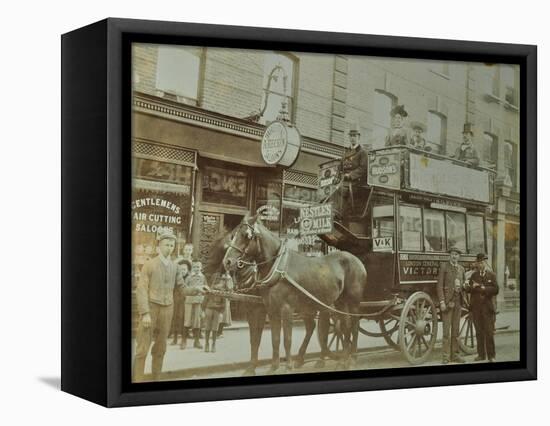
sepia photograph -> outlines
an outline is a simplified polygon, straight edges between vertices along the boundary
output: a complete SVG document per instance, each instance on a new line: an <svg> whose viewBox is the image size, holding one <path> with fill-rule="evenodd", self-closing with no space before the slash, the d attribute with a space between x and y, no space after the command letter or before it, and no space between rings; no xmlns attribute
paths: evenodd
<svg viewBox="0 0 550 426"><path fill-rule="evenodd" d="M520 66L514 64L428 60L422 59L133 42L131 50L131 174L132 184L131 217L131 361L132 383L433 366L482 365L520 360Z"/></svg>

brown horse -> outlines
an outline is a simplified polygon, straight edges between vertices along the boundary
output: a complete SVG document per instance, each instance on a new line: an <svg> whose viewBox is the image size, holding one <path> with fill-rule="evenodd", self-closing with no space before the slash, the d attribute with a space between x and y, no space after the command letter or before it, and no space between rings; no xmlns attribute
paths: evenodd
<svg viewBox="0 0 550 426"><path fill-rule="evenodd" d="M329 311L320 304L357 316L339 315L342 324L344 355L344 365L348 366L352 355L356 353L359 317L359 305L364 293L367 281L366 269L359 259L347 252L337 252L321 257L308 257L300 253L286 249L284 243L264 226L257 216L245 217L240 225L235 231L223 260L224 267L231 272L243 265L254 265L258 271L255 282L265 303L271 324L273 357L271 371L278 370L280 363L280 344L281 324L283 328L287 370L291 368L292 317L295 312L300 312L303 317L306 333L297 355L295 366L303 366L305 353L315 327L315 314L321 312L319 324L320 329L322 358L320 365L324 364L323 358L330 354L327 344Z"/></svg>
<svg viewBox="0 0 550 426"><path fill-rule="evenodd" d="M250 354L250 364L245 371L243 375L254 375L258 364L258 358L259 348L263 331L265 326L267 313L264 304L250 303L246 303L245 308L246 316L249 327L251 353ZM212 275L223 270L223 259L229 244L231 243L232 236L235 231L230 231L214 240L209 250L208 258L203 269L203 271L209 282ZM247 287L254 280L254 268L250 265L242 265L241 269L236 267L232 274L233 279L237 288ZM255 291L250 294L257 294Z"/></svg>

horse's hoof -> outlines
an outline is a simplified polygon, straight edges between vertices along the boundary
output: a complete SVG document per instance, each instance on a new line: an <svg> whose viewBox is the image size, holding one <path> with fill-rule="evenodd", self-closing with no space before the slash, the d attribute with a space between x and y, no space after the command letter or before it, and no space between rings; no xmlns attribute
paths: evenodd
<svg viewBox="0 0 550 426"><path fill-rule="evenodd" d="M255 376L256 374L255 368L250 367L250 368L245 369L242 376L244 377L251 376Z"/></svg>
<svg viewBox="0 0 550 426"><path fill-rule="evenodd" d="M314 368L325 368L326 363L325 360L321 360L323 359L316 361L315 365L314 363Z"/></svg>
<svg viewBox="0 0 550 426"><path fill-rule="evenodd" d="M294 368L301 368L305 363L305 362L304 358L299 357L295 359L294 364Z"/></svg>
<svg viewBox="0 0 550 426"><path fill-rule="evenodd" d="M279 370L279 366L278 364L276 365L271 365L270 370L269 368L269 373L272 373L270 374L277 372L278 368Z"/></svg>

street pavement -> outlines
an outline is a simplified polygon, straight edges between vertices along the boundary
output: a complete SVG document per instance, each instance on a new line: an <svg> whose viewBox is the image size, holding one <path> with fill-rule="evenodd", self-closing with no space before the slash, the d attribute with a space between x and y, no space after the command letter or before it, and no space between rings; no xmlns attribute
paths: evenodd
<svg viewBox="0 0 550 426"><path fill-rule="evenodd" d="M250 357L250 351L248 327L247 322L235 322L232 326L224 331L224 337L217 340L217 352L213 353L193 348L193 339L188 339L187 349L181 350L179 344L172 346L170 338L163 368L163 380L189 379L203 377L215 377L240 376L245 368ZM399 352L391 349L383 338L370 337L359 333L358 349L365 353L358 358L369 360L366 365L361 361L357 363L358 368L384 368L374 366L380 364L376 361L380 356L383 363L392 362L385 367L409 367L410 365ZM519 360L519 310L499 313L496 324L497 334L497 354L503 355L499 343L506 334L506 342L510 343L510 347L506 354L506 360ZM267 326L263 334L259 352L259 358L262 365L267 365L272 356L271 339L271 330ZM293 330L292 343L293 341L292 354L295 355L305 333L304 327L300 321L296 321ZM310 342L307 353L316 359L315 355L321 352L316 331ZM438 364L441 358L439 341L432 353L430 360L422 365ZM375 322L362 320L361 326L371 331L379 331L378 326ZM151 373L151 357L147 356L145 373ZM280 355L284 357L284 350L281 339ZM334 369L331 363L327 363L327 369ZM441 337L441 326L439 326L438 341ZM311 364L309 361L304 368ZM201 342L204 346L204 338ZM303 368L298 372L304 372Z"/></svg>

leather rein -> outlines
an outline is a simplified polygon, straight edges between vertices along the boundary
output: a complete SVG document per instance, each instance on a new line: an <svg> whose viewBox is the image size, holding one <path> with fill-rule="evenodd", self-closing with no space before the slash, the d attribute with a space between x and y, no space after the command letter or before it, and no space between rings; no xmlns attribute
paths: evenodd
<svg viewBox="0 0 550 426"><path fill-rule="evenodd" d="M286 240L281 241L277 254L261 262L257 263L254 261L250 262L242 259L242 257L247 255L251 243L254 239L259 249L261 240L251 225L245 223L251 232L251 236L247 245L243 250L233 244L233 240L227 245L228 249L233 249L242 254L237 260L237 267L241 268L245 266L252 266L254 269L254 281L251 286L241 290L240 293L246 293L258 289L270 287L279 281L280 278L284 279L303 294L307 297L327 310L342 315L356 317L364 317L364 314L344 312L326 304L312 294L292 278L286 271L286 263L280 270L279 267L288 252L286 245ZM268 273L264 279L258 279L259 272L257 266L269 263L273 260L275 260ZM277 273L280 276L276 277Z"/></svg>

